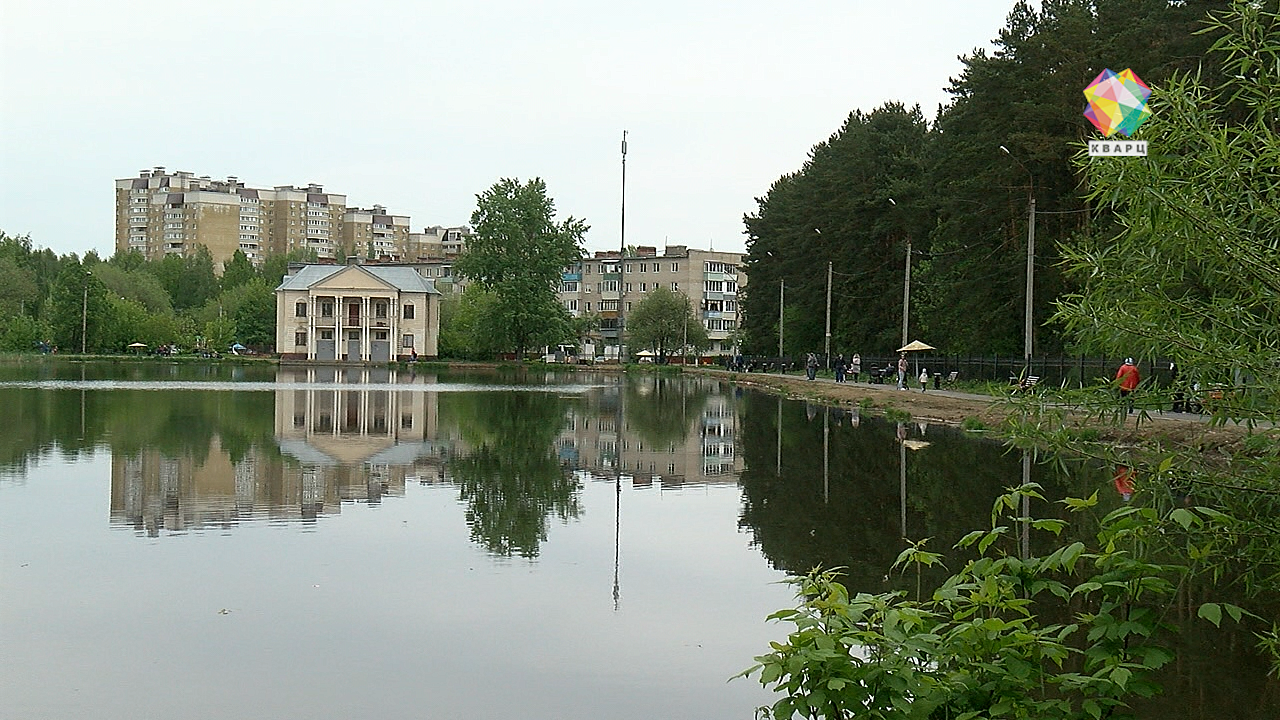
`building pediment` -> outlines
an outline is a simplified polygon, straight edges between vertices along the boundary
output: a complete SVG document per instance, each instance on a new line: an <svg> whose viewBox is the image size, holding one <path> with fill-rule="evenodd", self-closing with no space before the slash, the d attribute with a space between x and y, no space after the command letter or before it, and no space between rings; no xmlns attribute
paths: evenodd
<svg viewBox="0 0 1280 720"><path fill-rule="evenodd" d="M310 289L314 292L323 294L327 291L347 291L356 290L365 291L376 290L392 292L398 290L392 284L372 274L359 265L345 267L333 274L311 285Z"/></svg>

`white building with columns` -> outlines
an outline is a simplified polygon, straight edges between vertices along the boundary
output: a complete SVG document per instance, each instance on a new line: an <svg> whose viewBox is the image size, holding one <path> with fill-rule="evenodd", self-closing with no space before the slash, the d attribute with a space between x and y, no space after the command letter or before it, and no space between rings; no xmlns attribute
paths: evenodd
<svg viewBox="0 0 1280 720"><path fill-rule="evenodd" d="M440 294L432 282L408 267L349 264L345 265L291 265L287 276L276 290L277 308L276 351L282 359L302 359L320 362L383 362L436 357L438 353Z"/></svg>

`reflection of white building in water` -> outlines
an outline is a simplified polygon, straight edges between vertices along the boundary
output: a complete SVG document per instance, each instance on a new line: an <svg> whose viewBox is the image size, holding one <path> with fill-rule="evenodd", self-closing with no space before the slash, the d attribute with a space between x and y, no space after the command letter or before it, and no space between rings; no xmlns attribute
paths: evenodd
<svg viewBox="0 0 1280 720"><path fill-rule="evenodd" d="M275 433L282 452L305 464L325 466L360 464L376 467L411 464L418 458L441 454L441 447L434 440L438 433L438 392L425 390L419 385L399 382L406 374L394 369L380 368L294 367L279 369L278 382L293 386L276 390Z"/></svg>
<svg viewBox="0 0 1280 720"><path fill-rule="evenodd" d="M448 444L437 442L438 394L412 384L401 384L396 371L383 368L281 368L275 393L275 438L280 451L279 457L268 448L252 447L235 460L216 434L204 456L172 457L153 450L112 457L112 524L132 526L149 534L231 526L248 519L310 519L339 512L344 502L378 502L384 496L403 496L407 476L422 482L443 480ZM434 383L434 376L416 379Z"/></svg>

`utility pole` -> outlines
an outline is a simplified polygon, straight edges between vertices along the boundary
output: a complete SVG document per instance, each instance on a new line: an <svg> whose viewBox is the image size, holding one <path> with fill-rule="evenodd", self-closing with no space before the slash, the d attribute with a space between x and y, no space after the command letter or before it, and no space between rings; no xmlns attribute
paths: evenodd
<svg viewBox="0 0 1280 720"><path fill-rule="evenodd" d="M1029 209L1026 272L1026 284L1024 322L1024 372L1029 375L1033 348L1033 302L1034 280L1035 234L1036 212L1036 198L1029 187L1028 194L1028 203Z"/></svg>
<svg viewBox="0 0 1280 720"><path fill-rule="evenodd" d="M783 338L785 289L784 280L780 278L779 283L780 290L779 309L778 351L779 363L783 355Z"/></svg>
<svg viewBox="0 0 1280 720"><path fill-rule="evenodd" d="M910 342L909 335L909 314L910 292L911 259L912 255L911 239L909 231L906 236L906 250L904 280L903 309L902 312L902 346L904 347ZM896 208L897 204L893 198L888 198L889 204Z"/></svg>
<svg viewBox="0 0 1280 720"><path fill-rule="evenodd" d="M628 131L624 129L621 145L621 208L620 231L620 253L618 267L618 302L617 319L618 357L620 366L624 363L624 274L626 248L625 237L625 164L627 149L627 137Z"/></svg>
<svg viewBox="0 0 1280 720"><path fill-rule="evenodd" d="M826 366L829 371L831 367L831 357L830 353L831 335L832 275L832 261L828 262L827 282L826 305L826 315L825 336L824 351L826 359Z"/></svg>
<svg viewBox="0 0 1280 720"><path fill-rule="evenodd" d="M1028 229L1025 302L1024 315L1024 377L1031 373L1031 361L1033 350L1033 317L1035 234L1036 210L1036 201L1034 193L1034 177L1028 168L1005 146L1001 145L999 149L1011 157L1014 161L1028 175Z"/></svg>
<svg viewBox="0 0 1280 720"><path fill-rule="evenodd" d="M82 307L82 340L81 355L85 354L87 345L87 305L88 279L86 275L86 284L83 292Z"/></svg>
<svg viewBox="0 0 1280 720"><path fill-rule="evenodd" d="M902 346L905 347L910 341L908 336L909 326L908 322L909 316L911 265L912 245L909 235L906 244L906 251L902 321Z"/></svg>

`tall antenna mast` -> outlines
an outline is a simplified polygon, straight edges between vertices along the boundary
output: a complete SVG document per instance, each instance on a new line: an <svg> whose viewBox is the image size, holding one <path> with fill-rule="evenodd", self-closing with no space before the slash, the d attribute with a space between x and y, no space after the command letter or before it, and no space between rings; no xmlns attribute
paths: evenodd
<svg viewBox="0 0 1280 720"><path fill-rule="evenodd" d="M625 234L625 205L627 136L628 131L624 129L621 144L621 170L622 188L620 234L620 251L618 267L619 281L618 291L619 295L617 316L618 332L618 357L620 366L625 363L624 348L624 299L623 295L625 288L624 276L626 247Z"/></svg>

